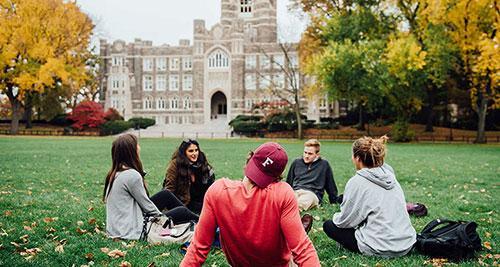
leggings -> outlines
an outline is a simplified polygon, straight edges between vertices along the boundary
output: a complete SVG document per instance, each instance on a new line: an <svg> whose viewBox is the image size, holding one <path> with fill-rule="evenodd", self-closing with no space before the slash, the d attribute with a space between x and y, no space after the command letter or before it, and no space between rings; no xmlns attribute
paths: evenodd
<svg viewBox="0 0 500 267"><path fill-rule="evenodd" d="M194 221L198 222L199 216L191 211L186 207L183 204L174 194L167 190L163 190L150 197L151 200L156 206L160 211L169 210L163 213L167 216L172 218L174 224L186 223L190 221Z"/></svg>
<svg viewBox="0 0 500 267"><path fill-rule="evenodd" d="M354 234L356 229L352 228L339 228L334 224L332 220L328 220L324 222L323 227L324 231L328 236L336 241L341 245L347 249L353 252L360 252Z"/></svg>

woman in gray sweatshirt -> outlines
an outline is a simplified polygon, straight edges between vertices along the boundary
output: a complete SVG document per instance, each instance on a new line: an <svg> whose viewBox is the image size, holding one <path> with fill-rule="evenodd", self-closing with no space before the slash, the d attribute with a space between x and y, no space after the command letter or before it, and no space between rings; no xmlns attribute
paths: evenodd
<svg viewBox="0 0 500 267"><path fill-rule="evenodd" d="M323 226L325 234L338 242L347 249L367 255L387 257L396 257L405 255L411 250L416 240L416 233L411 224L409 216L406 210L406 204L403 191L395 176L394 171L389 165L384 163L384 159L386 150L385 145L387 136L376 139L365 137L356 140L353 145L352 160L357 169L356 173L346 184L343 201L340 207L340 212L334 214L333 219L325 222Z"/></svg>

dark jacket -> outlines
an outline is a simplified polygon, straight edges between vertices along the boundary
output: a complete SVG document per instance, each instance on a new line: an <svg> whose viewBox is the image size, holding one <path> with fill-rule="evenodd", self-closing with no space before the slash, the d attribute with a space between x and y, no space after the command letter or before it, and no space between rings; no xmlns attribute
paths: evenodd
<svg viewBox="0 0 500 267"><path fill-rule="evenodd" d="M333 173L328 161L320 158L313 162L306 165L302 158L298 158L292 162L287 177L287 182L291 185L294 190L302 189L311 191L316 194L321 204L323 196L325 189L328 194L330 203L337 203L337 188L334 180Z"/></svg>
<svg viewBox="0 0 500 267"><path fill-rule="evenodd" d="M196 178L193 184L189 179L189 186L186 188L178 188L175 181L178 179L177 174L177 168L176 163L173 159L170 163L167 169L166 176L163 184L163 188L171 192L185 205L194 212L199 214L203 203L203 199L205 194L208 189L213 183L215 179L214 171L210 169L209 177L200 177L201 174L195 172Z"/></svg>

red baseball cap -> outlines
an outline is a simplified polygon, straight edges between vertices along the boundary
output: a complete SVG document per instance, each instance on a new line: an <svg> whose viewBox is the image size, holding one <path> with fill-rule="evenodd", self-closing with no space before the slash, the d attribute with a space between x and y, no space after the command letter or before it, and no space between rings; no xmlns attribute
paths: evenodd
<svg viewBox="0 0 500 267"><path fill-rule="evenodd" d="M245 176L254 182L258 187L264 188L276 180L283 172L286 166L288 159L285 149L277 143L273 142L268 142L261 145L255 150L253 155L248 162L245 168Z"/></svg>

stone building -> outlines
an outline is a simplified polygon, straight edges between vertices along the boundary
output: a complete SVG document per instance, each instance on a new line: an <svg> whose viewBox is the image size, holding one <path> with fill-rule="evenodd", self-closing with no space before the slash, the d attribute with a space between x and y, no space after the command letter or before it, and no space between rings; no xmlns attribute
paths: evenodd
<svg viewBox="0 0 500 267"><path fill-rule="evenodd" d="M221 21L207 30L204 20L194 20L192 44L187 40L180 40L178 45L174 46L167 45L153 46L152 42L136 39L132 44L119 40L109 43L105 40L100 40L100 54L104 61L102 68L101 95L105 108L114 107L127 119L131 117L145 117L154 118L158 125L171 124L213 124L215 119L225 125L233 118L240 114L250 114L255 103L266 102L279 102L285 94L279 94L280 89L290 87L293 79L300 88L306 79L298 74L298 56L296 50L288 50L285 54L277 39L277 11L276 0L221 0ZM321 117L330 117L338 113L338 106L322 98L309 100L303 99L304 113L311 119L317 120ZM294 77L289 71L293 69Z"/></svg>

